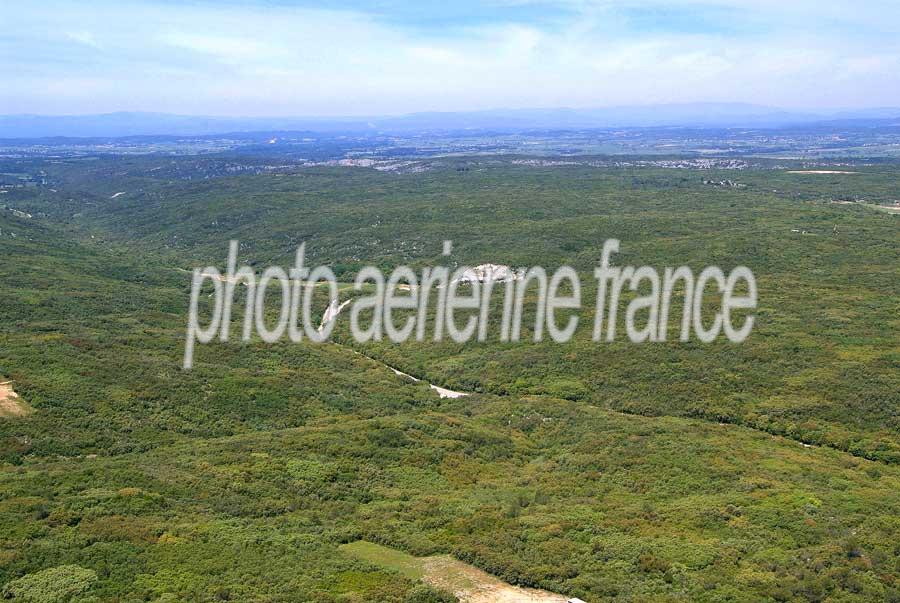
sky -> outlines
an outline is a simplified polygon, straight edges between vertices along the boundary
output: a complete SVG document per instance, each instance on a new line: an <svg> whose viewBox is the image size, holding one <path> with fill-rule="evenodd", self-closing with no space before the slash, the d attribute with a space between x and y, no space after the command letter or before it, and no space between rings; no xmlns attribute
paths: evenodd
<svg viewBox="0 0 900 603"><path fill-rule="evenodd" d="M458 111L503 108L599 107L696 102L746 102L793 109L822 110L900 106L900 3L895 0L510 0L421 2L409 0L305 1L53 1L4 0L0 5L0 114L85 114L118 111L147 111L197 115L284 116L388 115L425 111Z"/></svg>

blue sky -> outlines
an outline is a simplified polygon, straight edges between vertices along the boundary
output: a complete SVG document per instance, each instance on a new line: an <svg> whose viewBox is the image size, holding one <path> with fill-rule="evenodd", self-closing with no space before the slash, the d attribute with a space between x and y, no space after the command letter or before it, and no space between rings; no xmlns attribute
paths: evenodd
<svg viewBox="0 0 900 603"><path fill-rule="evenodd" d="M73 2L8 0L0 5L0 61L5 79L0 91L0 113L72 114L130 110L219 115L372 115L514 107L588 107L681 102L748 102L791 108L820 109L900 106L900 3L895 0L629 0L616 2L604 0L414 2L402 0L342 2L237 1L179 2L164 0Z"/></svg>

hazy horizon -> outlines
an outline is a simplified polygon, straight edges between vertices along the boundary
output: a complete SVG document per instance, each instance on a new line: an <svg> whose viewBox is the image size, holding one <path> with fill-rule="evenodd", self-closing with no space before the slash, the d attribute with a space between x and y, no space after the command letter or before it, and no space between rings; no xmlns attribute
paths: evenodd
<svg viewBox="0 0 900 603"><path fill-rule="evenodd" d="M657 103L617 105L571 106L496 106L470 110L416 110L400 112L345 114L285 114L281 115L222 113L183 113L163 111L120 109L106 111L66 112L59 113L39 112L0 113L4 117L14 116L21 117L84 117L118 115L162 115L174 117L235 119L319 119L323 120L338 119L391 118L427 114L501 113L538 112L583 112L669 108L674 109L681 108L710 106L738 108L743 107L757 111L781 112L799 115L804 114L817 117L827 118L834 115L883 111L900 111L900 100L898 106L878 105L871 105L856 107L846 106L813 108L807 107L790 107L756 104L748 102L723 102L712 100L706 101L675 103Z"/></svg>

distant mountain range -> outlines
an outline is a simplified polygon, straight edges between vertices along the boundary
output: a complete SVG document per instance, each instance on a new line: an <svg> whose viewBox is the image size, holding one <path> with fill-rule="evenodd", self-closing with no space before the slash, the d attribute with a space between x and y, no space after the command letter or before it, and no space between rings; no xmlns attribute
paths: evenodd
<svg viewBox="0 0 900 603"><path fill-rule="evenodd" d="M121 112L104 114L52 116L40 115L0 115L0 138L97 137L154 136L205 136L230 133L300 131L327 133L397 133L475 130L517 131L536 129L576 129L630 127L752 128L778 128L819 124L830 125L884 126L900 124L900 108L877 108L839 112L791 111L758 105L734 103L682 104L633 106L592 109L504 109L464 112L437 112L415 113L399 116L347 117L222 117L176 115L163 113Z"/></svg>

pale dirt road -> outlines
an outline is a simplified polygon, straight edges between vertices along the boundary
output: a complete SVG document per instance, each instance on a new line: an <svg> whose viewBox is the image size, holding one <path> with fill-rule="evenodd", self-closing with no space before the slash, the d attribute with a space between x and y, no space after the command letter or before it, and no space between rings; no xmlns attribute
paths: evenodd
<svg viewBox="0 0 900 603"><path fill-rule="evenodd" d="M815 174L819 175L838 174L857 174L860 172L851 171L829 170L790 170L785 173L794 174Z"/></svg>

